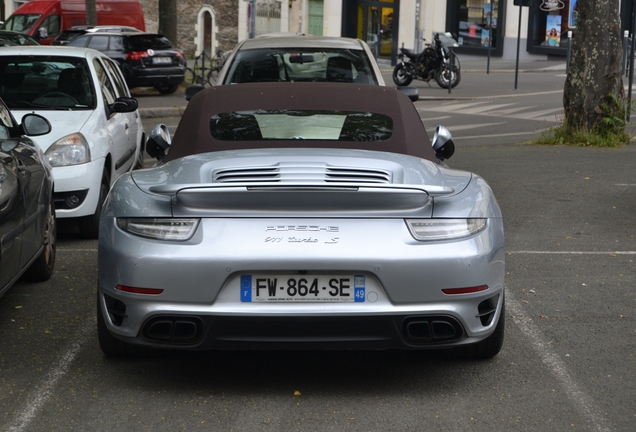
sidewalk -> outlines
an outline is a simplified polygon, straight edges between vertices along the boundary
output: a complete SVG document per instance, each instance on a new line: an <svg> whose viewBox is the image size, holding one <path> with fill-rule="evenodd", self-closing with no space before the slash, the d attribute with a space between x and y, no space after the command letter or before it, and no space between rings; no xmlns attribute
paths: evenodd
<svg viewBox="0 0 636 432"><path fill-rule="evenodd" d="M142 118L180 117L187 105L182 88L171 95L161 95L151 90L142 88L131 90L132 95L138 99L139 109ZM565 60L528 60L519 62L518 73L533 73L566 71ZM462 74L486 74L488 66L488 58L468 57L460 57ZM499 58L490 58L490 73L515 73L517 65L515 60L503 60ZM388 60L380 59L378 63L385 78L387 86L394 86L390 78L393 68Z"/></svg>

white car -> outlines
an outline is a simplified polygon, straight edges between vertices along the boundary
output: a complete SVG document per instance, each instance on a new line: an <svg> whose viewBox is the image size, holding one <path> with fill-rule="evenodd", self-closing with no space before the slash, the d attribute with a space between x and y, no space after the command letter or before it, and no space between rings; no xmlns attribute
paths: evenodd
<svg viewBox="0 0 636 432"><path fill-rule="evenodd" d="M251 82L288 81L295 82L347 82L360 84L385 85L381 72L368 46L364 41L357 39L338 37L271 34L245 40L239 43L227 58L217 80L217 84L231 84Z"/></svg>
<svg viewBox="0 0 636 432"><path fill-rule="evenodd" d="M101 208L111 185L121 174L142 166L145 137L136 99L132 98L117 63L98 51L84 48L39 46L29 47L4 47L0 52L0 95L16 118L34 112L50 120L52 133L32 139L43 151L52 168L55 181L55 205L57 218L77 218L81 235L90 238L97 238Z"/></svg>

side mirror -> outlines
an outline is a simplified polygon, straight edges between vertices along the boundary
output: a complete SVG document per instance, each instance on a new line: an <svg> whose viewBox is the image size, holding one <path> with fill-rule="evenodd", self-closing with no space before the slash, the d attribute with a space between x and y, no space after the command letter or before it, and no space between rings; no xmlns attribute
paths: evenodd
<svg viewBox="0 0 636 432"><path fill-rule="evenodd" d="M37 32L37 35L39 39L44 39L48 38L48 32L47 28L43 27L40 27Z"/></svg>
<svg viewBox="0 0 636 432"><path fill-rule="evenodd" d="M166 151L171 144L171 140L170 133L167 126L164 124L160 124L155 127L151 132L146 143L146 151L150 156L159 160L164 156Z"/></svg>
<svg viewBox="0 0 636 432"><path fill-rule="evenodd" d="M203 88L205 87L198 85L194 85L186 88L185 93L185 97L186 101L190 101L197 93L205 89Z"/></svg>
<svg viewBox="0 0 636 432"><path fill-rule="evenodd" d="M108 105L108 107L111 112L126 113L135 111L138 107L138 102L135 98L127 97L121 97L116 99L113 104Z"/></svg>
<svg viewBox="0 0 636 432"><path fill-rule="evenodd" d="M455 148L454 142L451 133L445 127L440 125L441 126L437 126L433 139L432 144L434 150L437 158L442 161L450 158L454 154Z"/></svg>
<svg viewBox="0 0 636 432"><path fill-rule="evenodd" d="M23 116L22 119L21 129L22 129L24 135L31 136L39 136L47 134L52 130L51 125L47 119L37 114L31 113Z"/></svg>
<svg viewBox="0 0 636 432"><path fill-rule="evenodd" d="M413 102L417 101L419 98L419 90L415 87L397 87L397 90L403 93L404 94Z"/></svg>

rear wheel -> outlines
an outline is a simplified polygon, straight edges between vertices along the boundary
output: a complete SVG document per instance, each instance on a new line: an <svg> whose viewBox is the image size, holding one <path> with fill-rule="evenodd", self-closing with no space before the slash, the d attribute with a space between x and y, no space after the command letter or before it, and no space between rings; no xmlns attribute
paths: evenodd
<svg viewBox="0 0 636 432"><path fill-rule="evenodd" d="M444 357L480 360L490 359L498 354L503 346L505 329L505 301L504 301L499 319L499 320L494 331L490 336L483 340L474 344L463 346L442 351L440 354Z"/></svg>
<svg viewBox="0 0 636 432"><path fill-rule="evenodd" d="M398 64L395 68L393 72L393 79L394 83L398 86L407 86L411 83L413 79L412 74L410 70L411 68L405 64Z"/></svg>
<svg viewBox="0 0 636 432"><path fill-rule="evenodd" d="M174 84L172 85L164 85L156 86L155 88L159 93L164 94L171 94L175 92L178 88L179 86L178 84Z"/></svg>
<svg viewBox="0 0 636 432"><path fill-rule="evenodd" d="M48 207L43 236L43 250L38 258L32 264L25 274L26 278L35 282L42 282L48 280L53 273L56 255L56 224L55 209L53 199L53 194L51 194L51 201Z"/></svg>
<svg viewBox="0 0 636 432"><path fill-rule="evenodd" d="M80 234L86 238L93 239L97 239L99 232L99 224L102 207L110 188L110 177L107 170L107 167L104 167L97 206L94 214L80 218L78 222Z"/></svg>
<svg viewBox="0 0 636 432"><path fill-rule="evenodd" d="M97 326L98 340L100 348L105 355L112 357L127 357L129 358L153 356L158 354L158 351L146 347L134 345L123 341L113 336L109 331L106 325L105 319L99 299L99 291L98 289L96 314L97 316Z"/></svg>
<svg viewBox="0 0 636 432"><path fill-rule="evenodd" d="M450 68L446 67L438 69L435 74L435 79L439 86L443 88L448 89L450 84L451 88L457 87L461 79L461 75L460 70L457 66L453 66Z"/></svg>

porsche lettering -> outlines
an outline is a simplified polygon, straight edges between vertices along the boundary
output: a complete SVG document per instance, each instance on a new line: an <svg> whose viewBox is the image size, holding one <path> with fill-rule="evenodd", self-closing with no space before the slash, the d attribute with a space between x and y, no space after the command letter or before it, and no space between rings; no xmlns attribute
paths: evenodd
<svg viewBox="0 0 636 432"><path fill-rule="evenodd" d="M298 226L290 225L282 225L278 226L267 226L265 231L288 231L311 232L339 232L339 227L329 226L310 226L302 225Z"/></svg>

